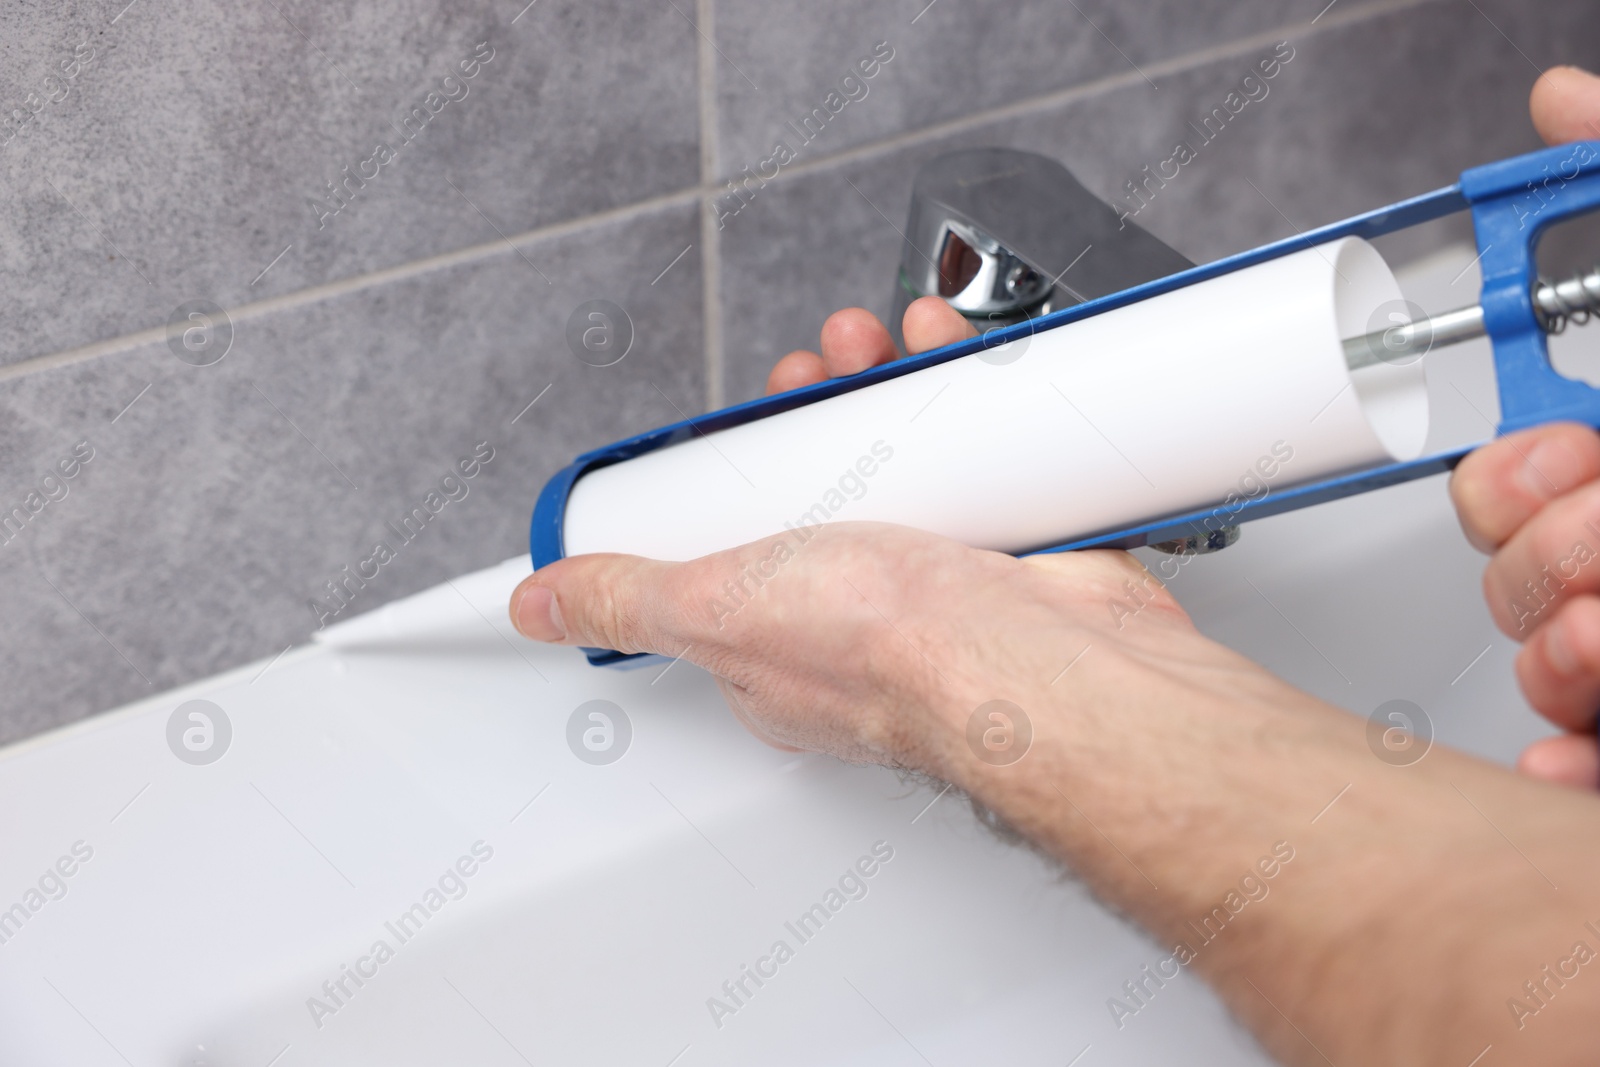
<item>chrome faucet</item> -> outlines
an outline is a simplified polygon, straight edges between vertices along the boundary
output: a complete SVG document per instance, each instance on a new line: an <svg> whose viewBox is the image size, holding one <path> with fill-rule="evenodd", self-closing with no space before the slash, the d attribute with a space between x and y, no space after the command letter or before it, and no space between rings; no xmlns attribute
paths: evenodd
<svg viewBox="0 0 1600 1067"><path fill-rule="evenodd" d="M940 295L983 332L1191 268L1193 263L1118 213L1086 188L1062 164L1038 154L1005 148L980 148L941 155L923 166L915 178L892 320L898 343L900 315L911 301L925 295Z"/></svg>
<svg viewBox="0 0 1600 1067"><path fill-rule="evenodd" d="M938 295L962 314L982 333L1189 269L1195 264L1132 222L1085 187L1059 162L1034 153L998 147L957 151L937 157L920 168L914 182L890 325L896 344L904 350L900 324L907 304L924 295ZM1239 528L1230 526L1153 547L1172 552L1210 552L1234 543Z"/></svg>

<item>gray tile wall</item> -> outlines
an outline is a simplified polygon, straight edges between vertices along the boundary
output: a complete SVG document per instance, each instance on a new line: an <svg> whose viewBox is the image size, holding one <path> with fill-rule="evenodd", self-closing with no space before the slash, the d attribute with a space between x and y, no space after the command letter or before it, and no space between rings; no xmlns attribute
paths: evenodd
<svg viewBox="0 0 1600 1067"><path fill-rule="evenodd" d="M421 0L340 6L283 0L244 5L81 0L0 10L0 281L0 506L24 508L20 534L0 534L0 741L18 738L306 640L319 621L309 602L358 559L484 441L494 457L353 599L341 618L521 551L536 490L578 450L758 392L771 360L813 340L826 312L846 304L887 307L911 176L918 164L951 147L1000 143L1055 154L1106 197L1170 146L1278 40L1292 41L1296 58L1249 109L1140 215L1140 221L1193 258L1208 259L1445 183L1463 166L1531 147L1524 96L1539 69L1559 61L1600 65L1600 14L1588 0L1309 0L1024 0L822 0L818 3ZM602 297L627 308L636 339L623 362L603 368L579 362L563 340L574 307ZM173 355L166 324L177 307L202 299L225 309L197 367ZM797 157L732 217L725 182L769 156L782 139ZM794 130L876 47L878 66L802 145Z"/></svg>

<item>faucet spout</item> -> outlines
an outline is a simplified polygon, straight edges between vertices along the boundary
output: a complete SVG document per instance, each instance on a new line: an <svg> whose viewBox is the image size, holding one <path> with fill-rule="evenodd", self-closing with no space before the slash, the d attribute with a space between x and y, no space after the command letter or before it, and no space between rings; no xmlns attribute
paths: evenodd
<svg viewBox="0 0 1600 1067"><path fill-rule="evenodd" d="M898 328L905 306L924 295L940 295L983 332L1191 268L1193 263L1124 217L1086 188L1060 163L1035 153L1003 148L981 148L943 154L922 167L915 179L891 325L897 344L904 345Z"/></svg>

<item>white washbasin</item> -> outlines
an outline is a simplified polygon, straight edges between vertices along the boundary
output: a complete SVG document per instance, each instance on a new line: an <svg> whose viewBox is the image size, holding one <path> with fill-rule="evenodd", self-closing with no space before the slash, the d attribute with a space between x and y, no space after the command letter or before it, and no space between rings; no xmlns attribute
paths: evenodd
<svg viewBox="0 0 1600 1067"><path fill-rule="evenodd" d="M891 772L778 753L750 739L725 710L709 678L687 665L634 671L594 670L575 651L531 646L511 634L502 605L529 565L522 557L351 622L377 643L319 644L116 712L11 749L0 763L0 809L8 813L0 866L0 902L8 906L78 842L93 852L0 948L0 1063L178 1065L634 1063L919 1063L1064 1063L1091 1045L1081 1063L1163 1063L1208 1047L1217 1063L1240 1063L1240 1039L1198 981L1186 976L1118 1033L1104 1001L1159 952L1029 853L996 842L958 801L905 785ZM627 754L609 766L583 763L566 744L568 713L595 698L624 707L635 732ZM170 713L196 697L223 707L233 729L227 753L205 766L181 762L166 743ZM706 1004L763 957L781 940L794 951L728 1015ZM893 857L847 885L837 913L789 931L874 846ZM447 879L436 910L395 925L479 841L471 878ZM364 984L326 990L366 956ZM371 957L380 940L393 957Z"/></svg>
<svg viewBox="0 0 1600 1067"><path fill-rule="evenodd" d="M687 664L628 671L591 669L576 651L530 645L511 633L503 604L529 566L524 556L331 629L330 639L58 731L0 752L0 992L0 1065L206 1065L623 1063L654 1064L1244 1064L1266 1062L1192 974L1173 980L1119 1028L1106 1004L1142 967L1167 955L1030 853L998 842L957 802L883 771L775 752L749 738L726 711L710 679ZM1441 739L1503 760L1544 731L1514 693L1509 643L1494 633L1478 597L1478 558L1460 540L1439 478L1250 525L1239 547L1187 565L1172 586L1203 628L1318 694L1365 714L1392 697L1421 704ZM1443 425L1484 437L1474 405L1494 413L1482 346L1429 370ZM620 761L594 766L568 746L568 716L590 700L614 701L631 720L632 742ZM185 763L168 744L168 719L195 698L223 708L233 736L215 763ZM1435 311L1476 291L1471 277L1451 287L1470 249L1403 275ZM790 928L876 846L881 858L804 941ZM769 975L734 999L723 987L759 964Z"/></svg>

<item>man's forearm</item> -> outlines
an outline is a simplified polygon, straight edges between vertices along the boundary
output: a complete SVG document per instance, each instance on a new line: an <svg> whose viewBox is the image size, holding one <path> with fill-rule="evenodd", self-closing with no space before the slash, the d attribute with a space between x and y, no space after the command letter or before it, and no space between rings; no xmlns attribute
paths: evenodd
<svg viewBox="0 0 1600 1067"><path fill-rule="evenodd" d="M1236 674L1216 668L1214 652L1187 661L1178 647L1159 664L1136 663L1123 652L1094 647L1054 686L1040 679L1006 696L1029 712L1035 734L1030 752L1014 765L996 767L975 758L964 742L950 745L950 776L1077 871L1099 894L1143 924L1169 952L1149 974L1130 975L1132 989L1108 991L1108 1011L1122 1023L1182 969L1199 969L1281 1060L1298 1064L1438 1063L1464 1067L1492 1045L1481 1063L1593 1063L1600 1043L1600 799L1516 777L1503 769L1439 748L1406 768L1383 763L1367 746L1366 723L1267 677L1241 660ZM1073 692L1117 692L1116 673L1138 669L1146 681L1126 703L1077 703ZM1167 693L1148 683L1151 669L1170 680ZM1020 665L1016 676L1038 676L1034 665Z"/></svg>
<svg viewBox="0 0 1600 1067"><path fill-rule="evenodd" d="M1364 723L1301 693L1200 634L1157 585L1133 623L1108 622L1104 603L1149 574L1121 552L1017 559L974 550L899 526L824 525L752 604L724 627L707 596L772 551L764 542L677 567L628 557L572 557L527 581L512 611L523 632L575 644L685 654L717 673L738 715L775 743L922 769L959 784L1068 864L1208 980L1287 1063L1469 1065L1485 1048L1513 1063L1591 1062L1600 1037L1600 936L1585 925L1600 920L1600 798L1539 784L1441 748L1409 768L1387 765L1367 746ZM1016 704L1034 725L1032 749L1011 764L984 748L985 718L994 700Z"/></svg>

